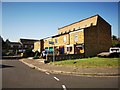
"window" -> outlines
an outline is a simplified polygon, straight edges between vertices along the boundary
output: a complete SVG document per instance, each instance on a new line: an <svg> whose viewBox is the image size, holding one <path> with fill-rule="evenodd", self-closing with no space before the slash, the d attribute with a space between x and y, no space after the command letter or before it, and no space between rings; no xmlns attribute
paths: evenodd
<svg viewBox="0 0 120 90"><path fill-rule="evenodd" d="M72 47L67 47L67 51L71 52L72 51Z"/></svg>
<svg viewBox="0 0 120 90"><path fill-rule="evenodd" d="M70 53L72 51L72 47L70 47Z"/></svg>
<svg viewBox="0 0 120 90"><path fill-rule="evenodd" d="M27 45L25 45L25 48L27 48Z"/></svg>
<svg viewBox="0 0 120 90"><path fill-rule="evenodd" d="M19 45L19 48L21 48L21 45Z"/></svg>
<svg viewBox="0 0 120 90"><path fill-rule="evenodd" d="M13 45L11 45L11 48L13 48Z"/></svg>
<svg viewBox="0 0 120 90"><path fill-rule="evenodd" d="M69 47L67 47L67 51L69 51Z"/></svg>
<svg viewBox="0 0 120 90"><path fill-rule="evenodd" d="M77 42L78 41L78 37L77 33L74 37L74 41Z"/></svg>
<svg viewBox="0 0 120 90"><path fill-rule="evenodd" d="M64 36L63 42L66 43L66 36Z"/></svg>
<svg viewBox="0 0 120 90"><path fill-rule="evenodd" d="M55 39L55 43L58 43L58 39Z"/></svg>
<svg viewBox="0 0 120 90"><path fill-rule="evenodd" d="M31 48L33 48L33 45L31 45Z"/></svg>

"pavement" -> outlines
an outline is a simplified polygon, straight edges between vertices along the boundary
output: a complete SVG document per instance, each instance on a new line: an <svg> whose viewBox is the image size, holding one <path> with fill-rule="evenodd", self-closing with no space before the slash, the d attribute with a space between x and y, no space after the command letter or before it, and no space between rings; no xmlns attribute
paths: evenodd
<svg viewBox="0 0 120 90"><path fill-rule="evenodd" d="M78 67L80 68L76 67L70 67L57 65L46 63L48 64L44 64L44 60L42 59L22 59L18 60L20 61L32 68L35 69L39 70L43 72L47 72L51 73L60 74L75 75L80 75L81 77L81 75L96 76L120 76L119 72L117 71L119 71L118 68L84 68Z"/></svg>

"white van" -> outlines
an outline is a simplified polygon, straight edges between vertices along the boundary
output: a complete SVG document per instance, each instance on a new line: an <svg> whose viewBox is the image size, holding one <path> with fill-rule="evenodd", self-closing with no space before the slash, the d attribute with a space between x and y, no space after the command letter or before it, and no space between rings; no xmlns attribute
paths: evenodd
<svg viewBox="0 0 120 90"><path fill-rule="evenodd" d="M120 53L120 48L118 47L111 47L109 50L110 53Z"/></svg>

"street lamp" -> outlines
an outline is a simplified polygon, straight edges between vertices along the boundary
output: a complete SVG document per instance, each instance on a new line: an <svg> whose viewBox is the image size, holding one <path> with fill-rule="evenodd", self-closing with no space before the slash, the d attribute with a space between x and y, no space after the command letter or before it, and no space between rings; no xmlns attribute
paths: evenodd
<svg viewBox="0 0 120 90"><path fill-rule="evenodd" d="M53 45L53 64L55 62L55 58L54 49L54 42L50 41L49 40L49 44Z"/></svg>

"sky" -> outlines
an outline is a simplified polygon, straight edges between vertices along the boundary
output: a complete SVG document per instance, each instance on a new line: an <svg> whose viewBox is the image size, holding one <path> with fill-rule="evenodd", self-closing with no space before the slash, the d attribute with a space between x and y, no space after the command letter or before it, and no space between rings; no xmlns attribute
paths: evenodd
<svg viewBox="0 0 120 90"><path fill-rule="evenodd" d="M94 15L98 14L103 18L111 25L112 25L112 35L114 35L118 36L118 3L116 2L2 2L2 33L1 33L4 40L8 39L11 41L17 41L21 38L38 39L40 39L57 34L58 28L62 27L89 17Z"/></svg>

